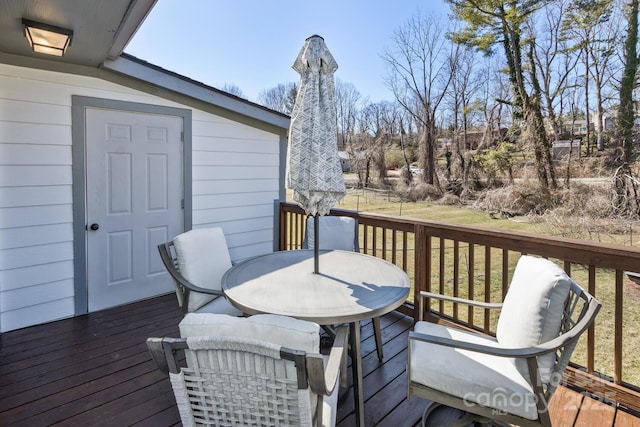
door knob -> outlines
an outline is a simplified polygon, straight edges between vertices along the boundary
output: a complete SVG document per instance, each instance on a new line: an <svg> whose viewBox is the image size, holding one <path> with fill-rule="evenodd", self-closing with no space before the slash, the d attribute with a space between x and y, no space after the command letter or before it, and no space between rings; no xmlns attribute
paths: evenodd
<svg viewBox="0 0 640 427"><path fill-rule="evenodd" d="M99 229L99 224L95 223L93 223L90 227L91 230L95 231Z"/></svg>

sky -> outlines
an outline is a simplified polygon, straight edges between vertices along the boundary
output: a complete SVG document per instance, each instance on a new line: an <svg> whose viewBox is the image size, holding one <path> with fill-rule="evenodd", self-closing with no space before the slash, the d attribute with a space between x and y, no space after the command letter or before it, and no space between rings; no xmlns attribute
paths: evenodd
<svg viewBox="0 0 640 427"><path fill-rule="evenodd" d="M335 77L343 82L353 84L363 98L371 102L394 99L385 85L386 66L380 56L386 46L391 46L394 31L405 25L410 18L418 13L446 17L449 8L443 0L325 0L311 2L284 0L158 0L156 4L126 48L125 52L145 61L219 89L233 85L237 86L248 100L256 102L260 92L286 82L298 82L299 76L291 67L307 37L314 34L321 35L338 64Z"/></svg>

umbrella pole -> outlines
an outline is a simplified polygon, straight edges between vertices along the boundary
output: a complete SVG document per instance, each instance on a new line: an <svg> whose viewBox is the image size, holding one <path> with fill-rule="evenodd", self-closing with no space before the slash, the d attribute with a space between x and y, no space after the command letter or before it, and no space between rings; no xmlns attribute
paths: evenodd
<svg viewBox="0 0 640 427"><path fill-rule="evenodd" d="M316 214L314 220L314 274L319 274L319 216L320 215Z"/></svg>

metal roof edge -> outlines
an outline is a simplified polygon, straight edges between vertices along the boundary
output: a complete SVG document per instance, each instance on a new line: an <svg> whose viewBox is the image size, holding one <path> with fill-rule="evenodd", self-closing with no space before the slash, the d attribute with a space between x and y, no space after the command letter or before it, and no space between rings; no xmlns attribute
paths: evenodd
<svg viewBox="0 0 640 427"><path fill-rule="evenodd" d="M103 65L104 69L112 71L137 79L156 86L160 86L164 88L235 113L263 122L282 129L288 130L290 122L290 117L284 114L228 93L152 64L131 55L124 53L115 60L107 60Z"/></svg>

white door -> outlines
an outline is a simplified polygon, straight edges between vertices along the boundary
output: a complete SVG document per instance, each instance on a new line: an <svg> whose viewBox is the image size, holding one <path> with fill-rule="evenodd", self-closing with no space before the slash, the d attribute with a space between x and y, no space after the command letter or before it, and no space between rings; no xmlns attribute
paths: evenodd
<svg viewBox="0 0 640 427"><path fill-rule="evenodd" d="M171 291L173 285L159 257L157 245L168 240L183 231L182 196L183 192L182 153L182 117L90 108L86 109L86 182L88 311L94 311L150 297Z"/></svg>

